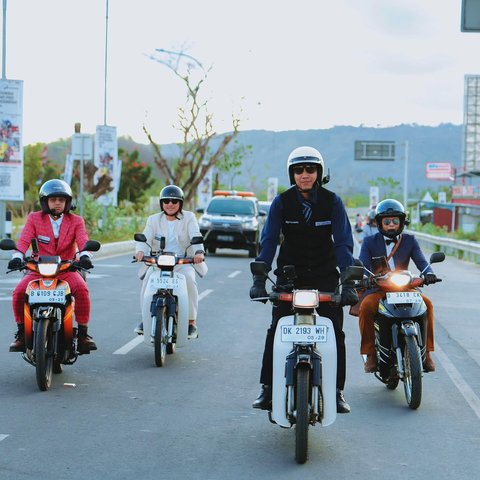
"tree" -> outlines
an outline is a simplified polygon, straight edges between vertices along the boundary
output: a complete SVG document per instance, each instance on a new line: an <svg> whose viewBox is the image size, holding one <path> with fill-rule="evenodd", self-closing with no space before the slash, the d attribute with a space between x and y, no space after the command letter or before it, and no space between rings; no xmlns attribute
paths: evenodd
<svg viewBox="0 0 480 480"><path fill-rule="evenodd" d="M122 160L122 171L118 196L118 201L126 200L134 204L139 204L144 199L146 191L156 182L152 177L152 167L139 160L139 151L135 150L129 153L119 148L119 156Z"/></svg>
<svg viewBox="0 0 480 480"><path fill-rule="evenodd" d="M177 129L182 132L183 140L178 145L178 155L172 159L168 159L162 154L160 146L155 142L144 124L143 129L155 153L155 162L167 184L174 184L179 186L184 190L186 203L191 203L194 198L198 185L210 169L219 165L228 166L227 155L232 155L233 165L242 155L235 157L235 150L228 152L227 148L239 133L240 119L232 117L232 131L222 135L217 135L213 127L213 116L208 110L208 101L200 98L200 89L207 77L208 73L198 61L184 52L171 52L160 49L161 57L150 56L152 59L166 66L184 83L187 90L186 105L179 108ZM198 66L203 71L201 78L197 81L192 78L192 71ZM180 69L183 59L187 59L186 73L181 73Z"/></svg>
<svg viewBox="0 0 480 480"><path fill-rule="evenodd" d="M395 198L396 194L395 192L400 187L400 182L395 180L391 177L383 178L385 177L378 177L377 179L368 181L370 186L378 186L384 189L384 197Z"/></svg>
<svg viewBox="0 0 480 480"><path fill-rule="evenodd" d="M38 206L38 193L41 186L47 180L60 177L60 168L52 161L48 157L48 152L47 145L43 143L35 143L37 144L27 145L24 149L24 200L20 207L21 211L19 215L23 216L35 210Z"/></svg>

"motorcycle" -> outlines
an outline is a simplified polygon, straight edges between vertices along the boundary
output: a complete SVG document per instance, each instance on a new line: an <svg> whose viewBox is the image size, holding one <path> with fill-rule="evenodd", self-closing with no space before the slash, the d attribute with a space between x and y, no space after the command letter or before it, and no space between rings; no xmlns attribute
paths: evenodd
<svg viewBox="0 0 480 480"><path fill-rule="evenodd" d="M186 255L180 256L174 253L165 251L165 237L160 237L160 251L156 252L150 251L150 256L144 256L142 262L153 269L149 274L148 281L143 293L142 306L142 317L144 333L144 343L154 347L154 358L156 367L164 367L166 360L166 355L175 353L176 347L181 347L186 344L188 333L188 298L186 280L182 273L174 271L175 265L193 264L193 258ZM144 234L137 233L133 236L135 241L145 243L150 247ZM191 239L191 245L198 245L203 243L203 238L199 236Z"/></svg>
<svg viewBox="0 0 480 480"><path fill-rule="evenodd" d="M31 245L32 249L31 255L25 258L21 266L6 272L29 270L42 276L30 281L27 286L25 294L24 321L26 350L22 354L23 359L35 367L37 385L42 392L50 388L52 381L52 373L59 374L63 369L62 365L70 365L76 362L79 354L77 347L77 328L73 327L75 318L74 309L75 301L67 281L58 278L59 274L69 271L88 272L74 260L63 260L58 256L39 256L37 239L32 239ZM97 251L101 248L99 241L89 240L77 255L81 256L83 251ZM16 243L11 239L1 239L0 244L0 250L16 250Z"/></svg>
<svg viewBox="0 0 480 480"><path fill-rule="evenodd" d="M283 272L288 284L279 287L267 276L274 286L272 292L266 297L257 298L252 301L289 302L292 307L292 314L281 318L278 322L274 336L273 361L272 407L268 414L271 422L285 428L295 427L295 456L297 463L305 464L308 454L308 428L318 422L324 427L334 423L337 414L336 391L337 356L334 327L330 319L318 315L315 310L319 303L328 302L340 306L341 296L338 290L334 292L320 292L314 289L295 289L293 283L295 272L295 266L285 266ZM348 268L343 283L363 278L363 267L353 266ZM255 275L267 275L268 268L265 262L251 262L251 272Z"/></svg>
<svg viewBox="0 0 480 480"><path fill-rule="evenodd" d="M416 409L421 405L423 368L426 352L426 314L427 308L418 288L425 285L423 275L430 264L444 262L445 255L442 251L431 254L429 265L417 276L406 270L389 271L385 257L377 257L372 264L372 270L380 272L375 274L366 269L371 276L360 281L361 286L368 289L375 288L380 291L385 292L385 296L379 301L378 312L374 320L375 336L375 345L377 360L377 370L374 375L391 390L397 389L400 379L403 383L405 396L408 406L412 409ZM442 281L438 278L435 283Z"/></svg>

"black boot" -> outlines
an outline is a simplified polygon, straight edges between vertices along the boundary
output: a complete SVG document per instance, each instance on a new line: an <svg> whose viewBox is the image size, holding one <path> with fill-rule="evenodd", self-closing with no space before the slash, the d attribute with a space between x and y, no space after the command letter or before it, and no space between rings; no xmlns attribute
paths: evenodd
<svg viewBox="0 0 480 480"><path fill-rule="evenodd" d="M259 395L253 403L252 406L253 408L265 410L271 410L272 406L272 387L269 385L262 385L261 390Z"/></svg>
<svg viewBox="0 0 480 480"><path fill-rule="evenodd" d="M351 409L349 405L345 400L343 393L343 391L339 389L337 389L336 397L337 407L337 413L350 413Z"/></svg>
<svg viewBox="0 0 480 480"><path fill-rule="evenodd" d="M24 324L20 322L17 326L18 330L15 334L15 340L10 344L9 349L10 352L25 352L25 335Z"/></svg>
<svg viewBox="0 0 480 480"><path fill-rule="evenodd" d="M88 327L85 325L78 325L78 345L77 347L79 354L88 354L90 351L97 350L97 346L93 340L88 334Z"/></svg>

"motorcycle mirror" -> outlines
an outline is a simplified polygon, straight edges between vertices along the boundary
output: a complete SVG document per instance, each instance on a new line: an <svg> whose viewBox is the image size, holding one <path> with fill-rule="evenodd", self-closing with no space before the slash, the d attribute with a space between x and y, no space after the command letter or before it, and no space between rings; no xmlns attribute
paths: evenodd
<svg viewBox="0 0 480 480"><path fill-rule="evenodd" d="M254 261L250 263L250 269L252 274L255 275L267 275L269 269L266 263L262 261Z"/></svg>
<svg viewBox="0 0 480 480"><path fill-rule="evenodd" d="M95 252L99 250L100 250L101 245L100 242L99 242L95 240L88 240L84 245L80 251L91 251Z"/></svg>
<svg viewBox="0 0 480 480"><path fill-rule="evenodd" d="M141 242L146 243L147 240L145 235L142 233L135 233L134 236L134 240L138 242Z"/></svg>
<svg viewBox="0 0 480 480"><path fill-rule="evenodd" d="M37 238L32 238L31 241L32 250L33 254L38 254L39 251L38 246L38 242Z"/></svg>
<svg viewBox="0 0 480 480"><path fill-rule="evenodd" d="M202 244L203 242L203 237L201 236L196 236L191 239L191 245L195 245Z"/></svg>
<svg viewBox="0 0 480 480"><path fill-rule="evenodd" d="M3 250L15 250L16 248L16 246L15 241L9 238L5 238L0 241L0 249Z"/></svg>
<svg viewBox="0 0 480 480"><path fill-rule="evenodd" d="M347 267L345 274L344 281L360 280L363 278L363 274L364 270L363 266L364 265L360 266L354 265L356 266L351 266Z"/></svg>
<svg viewBox="0 0 480 480"><path fill-rule="evenodd" d="M444 261L445 259L445 253L443 252L433 252L430 258L430 263L439 263Z"/></svg>

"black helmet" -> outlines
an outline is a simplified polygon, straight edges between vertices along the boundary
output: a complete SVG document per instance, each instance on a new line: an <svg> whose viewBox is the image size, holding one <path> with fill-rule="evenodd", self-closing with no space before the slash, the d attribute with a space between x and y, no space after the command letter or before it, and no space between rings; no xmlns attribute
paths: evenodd
<svg viewBox="0 0 480 480"><path fill-rule="evenodd" d="M183 211L182 210L184 199L184 195L183 190L179 187L175 185L168 185L163 188L160 193L159 200L160 207L163 212L162 201L166 199L174 199L179 200L180 206L179 212Z"/></svg>
<svg viewBox="0 0 480 480"><path fill-rule="evenodd" d="M317 181L320 185L329 182L329 176L324 176L324 161L322 156L318 150L312 147L306 146L295 148L290 154L287 161L287 168L291 186L295 184L293 170L293 166L311 164L317 165Z"/></svg>
<svg viewBox="0 0 480 480"><path fill-rule="evenodd" d="M406 223L407 225L405 210L402 204L398 201L394 199L385 199L378 204L375 211L375 219L377 223L378 230L385 236L392 238L396 236L402 232ZM398 217L400 221L399 229L395 232L387 231L383 230L382 223L382 217Z"/></svg>
<svg viewBox="0 0 480 480"><path fill-rule="evenodd" d="M376 214L375 209L372 209L368 211L367 215L367 219L368 223L370 223L375 220L375 218Z"/></svg>
<svg viewBox="0 0 480 480"><path fill-rule="evenodd" d="M45 182L41 187L39 191L39 200L41 208L44 213L50 213L50 210L48 206L48 198L53 197L63 197L67 199L65 206L64 213L68 213L72 208L72 191L69 185L65 181L58 179L52 179Z"/></svg>

